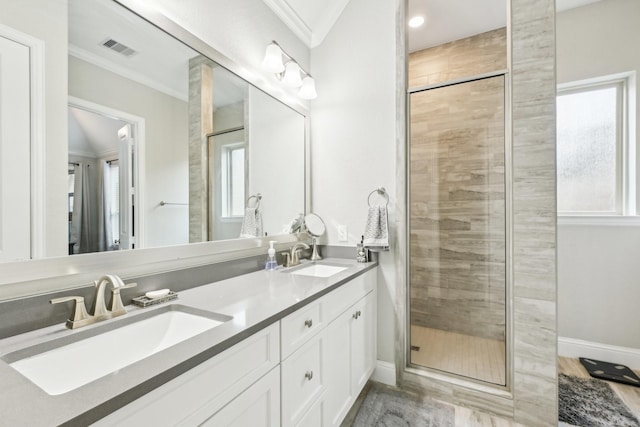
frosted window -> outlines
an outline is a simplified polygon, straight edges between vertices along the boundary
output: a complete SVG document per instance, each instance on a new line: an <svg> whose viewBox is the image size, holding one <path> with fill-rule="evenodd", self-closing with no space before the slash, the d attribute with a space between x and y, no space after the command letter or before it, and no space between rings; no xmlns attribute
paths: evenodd
<svg viewBox="0 0 640 427"><path fill-rule="evenodd" d="M557 136L558 212L620 213L621 181L621 171L619 165L621 145L618 141L619 106L618 99L618 86L606 86L561 95L557 96Z"/></svg>
<svg viewBox="0 0 640 427"><path fill-rule="evenodd" d="M245 165L245 149L243 145L234 144L222 147L222 159L221 172L222 190L221 194L222 206L222 217L240 217L244 215L245 201L246 200L245 193L246 176Z"/></svg>
<svg viewBox="0 0 640 427"><path fill-rule="evenodd" d="M245 172L244 168L245 160L245 152L244 148L238 148L231 151L230 161L231 163L231 216L242 216L244 213L245 191Z"/></svg>

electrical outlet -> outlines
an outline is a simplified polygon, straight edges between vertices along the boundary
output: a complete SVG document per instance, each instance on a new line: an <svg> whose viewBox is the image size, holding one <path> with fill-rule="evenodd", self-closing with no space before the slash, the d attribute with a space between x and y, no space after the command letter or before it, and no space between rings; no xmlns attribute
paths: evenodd
<svg viewBox="0 0 640 427"><path fill-rule="evenodd" d="M338 241L343 242L347 242L348 240L348 235L347 226L345 225L338 225L337 230L338 228Z"/></svg>

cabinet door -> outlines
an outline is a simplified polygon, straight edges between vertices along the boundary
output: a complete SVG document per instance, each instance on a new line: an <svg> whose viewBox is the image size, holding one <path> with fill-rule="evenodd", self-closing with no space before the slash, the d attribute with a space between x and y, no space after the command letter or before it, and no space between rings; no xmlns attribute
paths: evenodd
<svg viewBox="0 0 640 427"><path fill-rule="evenodd" d="M351 353L351 336L353 311L349 309L334 320L327 328L327 343L326 366L327 390L325 400L325 419L328 426L339 426L349 409L354 398L352 394L350 365Z"/></svg>
<svg viewBox="0 0 640 427"><path fill-rule="evenodd" d="M212 427L216 426L243 427L249 426L254 427L276 427L280 425L280 369L279 366L271 371L212 417L205 421L201 426Z"/></svg>
<svg viewBox="0 0 640 427"><path fill-rule="evenodd" d="M327 329L327 343L326 366L327 390L325 398L325 425L334 426L339 426L372 373L375 365L376 355L375 314L376 294L374 290L350 307L330 324Z"/></svg>
<svg viewBox="0 0 640 427"><path fill-rule="evenodd" d="M376 298L376 292L371 292L364 298L354 305L349 311L352 311L351 334L351 374L352 392L355 397L360 393L372 373L375 366L376 356L376 320L375 316Z"/></svg>
<svg viewBox="0 0 640 427"><path fill-rule="evenodd" d="M296 427L322 427L327 424L323 420L324 414L324 401L323 397L320 397L309 410L300 420L296 425Z"/></svg>

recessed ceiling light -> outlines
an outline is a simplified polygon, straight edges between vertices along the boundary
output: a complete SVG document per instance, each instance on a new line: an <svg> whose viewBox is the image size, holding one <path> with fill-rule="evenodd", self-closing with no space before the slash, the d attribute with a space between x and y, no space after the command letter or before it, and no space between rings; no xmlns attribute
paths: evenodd
<svg viewBox="0 0 640 427"><path fill-rule="evenodd" d="M408 25L413 28L416 28L421 26L424 24L425 20L423 16L414 16L409 20Z"/></svg>

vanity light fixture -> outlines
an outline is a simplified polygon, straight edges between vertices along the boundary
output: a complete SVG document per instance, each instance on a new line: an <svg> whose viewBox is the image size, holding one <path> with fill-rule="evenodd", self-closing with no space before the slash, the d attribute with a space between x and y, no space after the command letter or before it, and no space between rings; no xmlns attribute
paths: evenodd
<svg viewBox="0 0 640 427"><path fill-rule="evenodd" d="M267 47L262 64L263 69L269 72L275 73L280 80L287 86L296 88L300 87L298 95L304 99L315 99L317 96L314 79L310 74L300 67L298 63L280 47L276 41L272 41ZM284 64L283 57L288 61Z"/></svg>

